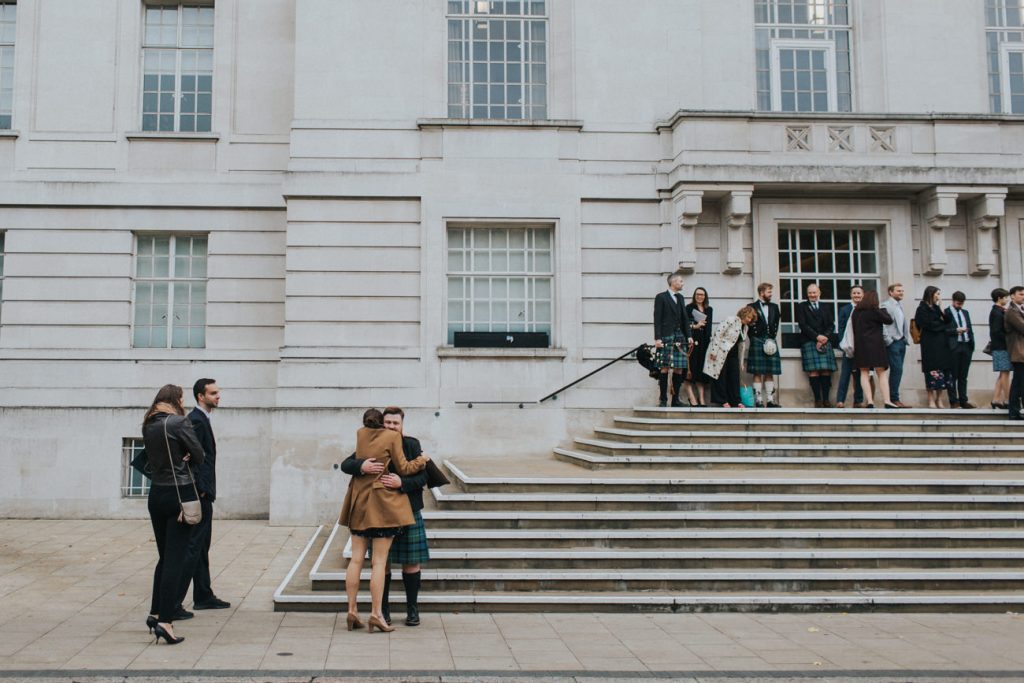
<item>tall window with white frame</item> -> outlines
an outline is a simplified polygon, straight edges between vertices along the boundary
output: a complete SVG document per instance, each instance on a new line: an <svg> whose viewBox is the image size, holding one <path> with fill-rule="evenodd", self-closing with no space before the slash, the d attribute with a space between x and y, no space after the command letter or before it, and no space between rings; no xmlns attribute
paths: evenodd
<svg viewBox="0 0 1024 683"><path fill-rule="evenodd" d="M136 239L136 269L134 287L133 346L139 348L201 348L205 346L207 291L207 250L208 238L204 235L157 235L137 234Z"/></svg>
<svg viewBox="0 0 1024 683"><path fill-rule="evenodd" d="M494 119L547 119L548 48L547 41L548 31L547 2L543 0L448 0L448 114L453 118Z"/></svg>
<svg viewBox="0 0 1024 683"><path fill-rule="evenodd" d="M149 496L150 480L131 466L131 461L145 448L143 439L135 437L127 437L122 439L122 445L121 468L122 472L121 495L126 498L136 498Z"/></svg>
<svg viewBox="0 0 1024 683"><path fill-rule="evenodd" d="M1024 2L1020 0L985 0L985 8L988 86L991 113L1024 114Z"/></svg>
<svg viewBox="0 0 1024 683"><path fill-rule="evenodd" d="M447 282L448 343L453 345L455 332L546 332L550 338L553 316L553 228L549 226L449 226L447 231L448 245Z"/></svg>
<svg viewBox="0 0 1024 683"><path fill-rule="evenodd" d="M755 0L755 36L757 107L763 111L807 112L852 112L851 35L849 0Z"/></svg>
<svg viewBox="0 0 1024 683"><path fill-rule="evenodd" d="M795 315L796 305L804 299L807 285L817 283L821 292L820 303L832 309L833 319L838 321L838 309L850 301L850 289L856 284L877 291L880 283L878 250L876 229L860 227L833 227L802 226L778 229L780 291L778 299L782 314L781 327L784 345L789 348L799 348L799 340L785 335L795 335L799 332Z"/></svg>
<svg viewBox="0 0 1024 683"><path fill-rule="evenodd" d="M14 80L14 64L17 4L13 2L1 2L0 7L0 129L12 129Z"/></svg>
<svg viewBox="0 0 1024 683"><path fill-rule="evenodd" d="M199 4L155 1L144 4L144 28L142 54L142 130L172 132L210 132L212 123L214 12L212 3Z"/></svg>

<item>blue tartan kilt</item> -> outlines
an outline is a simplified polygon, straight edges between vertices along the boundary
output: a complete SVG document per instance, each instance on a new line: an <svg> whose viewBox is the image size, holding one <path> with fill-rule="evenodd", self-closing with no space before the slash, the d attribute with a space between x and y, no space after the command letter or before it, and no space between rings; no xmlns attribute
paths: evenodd
<svg viewBox="0 0 1024 683"><path fill-rule="evenodd" d="M405 528L405 533L395 539L391 547L389 560L392 565L409 565L427 563L430 558L428 540L421 514L418 510L414 511L415 523Z"/></svg>
<svg viewBox="0 0 1024 683"><path fill-rule="evenodd" d="M675 370L686 370L688 366L687 348L686 338L680 333L675 333L671 339L663 339L664 346L657 350L656 359L657 367L661 369L668 368Z"/></svg>
<svg viewBox="0 0 1024 683"><path fill-rule="evenodd" d="M801 355L802 365L804 372L813 372L822 371L833 372L837 370L837 366L832 345L828 342L819 353L815 342L805 342L801 348Z"/></svg>
<svg viewBox="0 0 1024 683"><path fill-rule="evenodd" d="M781 354L777 351L774 355L770 356L766 355L763 350L763 346L767 338L762 338L752 337L749 346L747 358L747 365L746 369L747 373L754 375L769 375L776 376L781 375Z"/></svg>

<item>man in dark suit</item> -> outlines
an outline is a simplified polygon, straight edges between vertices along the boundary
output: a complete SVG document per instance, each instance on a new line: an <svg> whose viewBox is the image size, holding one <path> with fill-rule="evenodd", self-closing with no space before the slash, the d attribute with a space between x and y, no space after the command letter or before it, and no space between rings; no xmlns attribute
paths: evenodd
<svg viewBox="0 0 1024 683"><path fill-rule="evenodd" d="M950 374L950 381L946 388L951 408L959 407L965 409L971 409L977 407L968 401L967 388L968 375L975 347L975 339L970 314L964 307L966 297L962 291L957 291L952 294L952 304L945 312L946 317L956 323L956 337L950 336L952 362Z"/></svg>
<svg viewBox="0 0 1024 683"><path fill-rule="evenodd" d="M774 408L781 407L775 398L775 377L781 374L781 359L777 339L781 315L778 305L772 302L773 286L769 283L760 283L757 289L758 299L749 305L757 312L757 317L749 330L750 342L747 357L747 372L752 375L755 394L755 406ZM774 346L774 353L769 353L769 347L769 340Z"/></svg>
<svg viewBox="0 0 1024 683"><path fill-rule="evenodd" d="M196 475L196 487L199 492L202 511L202 521L192 528L185 560L184 585L181 593L183 601L190 579L193 587L193 609L200 610L229 608L231 603L219 599L212 591L209 557L212 535L213 504L216 498L216 445L211 422L211 414L219 405L221 394L215 379L204 378L196 381L193 388L196 406L188 416L205 454L205 458Z"/></svg>
<svg viewBox="0 0 1024 683"><path fill-rule="evenodd" d="M692 349L694 343L691 333L689 318L685 309L685 302L681 292L683 285L683 274L677 271L667 276L668 289L658 294L654 301L654 327L657 365L660 369L659 382L659 407L666 407L668 400L668 384L670 374L672 382L672 407L683 407L679 395L688 365L687 353Z"/></svg>
<svg viewBox="0 0 1024 683"><path fill-rule="evenodd" d="M844 305L839 311L837 333L841 341L845 333L846 328L855 307L862 299L865 291L861 285L853 285L850 290L851 302ZM844 354L841 361L840 377L836 397L836 407L844 409L846 396L852 376L854 375L852 358L848 357ZM864 408L863 391L859 381L854 377L853 386L854 408Z"/></svg>
<svg viewBox="0 0 1024 683"><path fill-rule="evenodd" d="M410 476L401 476L396 473L392 462L387 473L382 475L378 481L386 487L408 495L415 521L404 533L396 537L392 544L385 576L382 611L387 623L391 623L390 606L389 601L392 564L401 564L406 597L406 626L419 626L418 598L421 582L421 564L429 560L429 547L421 512L423 508L423 491L427 483L427 474L425 470ZM383 410L385 428L402 434L403 451L409 461L422 455L421 443L415 438L404 434L404 411L398 407L390 406ZM384 465L374 459L358 459L354 453L341 464L342 471L353 476L371 475L375 476L384 472Z"/></svg>
<svg viewBox="0 0 1024 683"><path fill-rule="evenodd" d="M1024 397L1024 286L1012 286L1009 291L1010 301L1004 316L1004 329L1006 336L1008 350L1013 369L1013 376L1009 393L1009 419L1019 421L1023 419L1022 412Z"/></svg>
<svg viewBox="0 0 1024 683"><path fill-rule="evenodd" d="M803 369L808 375L815 402L815 407L830 408L831 378L837 367L832 342L835 332L834 320L831 306L820 303L820 288L815 282L807 285L807 299L796 306L796 320L802 337L801 356Z"/></svg>

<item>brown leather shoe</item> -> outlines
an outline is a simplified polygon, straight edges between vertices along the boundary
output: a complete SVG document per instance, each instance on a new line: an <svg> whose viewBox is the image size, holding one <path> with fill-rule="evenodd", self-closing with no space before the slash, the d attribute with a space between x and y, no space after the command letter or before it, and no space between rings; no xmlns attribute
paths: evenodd
<svg viewBox="0 0 1024 683"><path fill-rule="evenodd" d="M822 408L823 406L821 401L820 400L816 400L814 404L814 407L817 408Z"/></svg>
<svg viewBox="0 0 1024 683"><path fill-rule="evenodd" d="M833 407L832 403L826 400L822 402L822 407L825 408L831 408Z"/></svg>
<svg viewBox="0 0 1024 683"><path fill-rule="evenodd" d="M867 404L863 403L854 403L853 406L853 408L865 408Z"/></svg>
<svg viewBox="0 0 1024 683"><path fill-rule="evenodd" d="M896 401L895 404L896 405L900 408L908 409L913 407L900 401Z"/></svg>
<svg viewBox="0 0 1024 683"><path fill-rule="evenodd" d="M970 403L971 402L964 402L960 404L960 408L963 409L975 409L976 407L975 405Z"/></svg>

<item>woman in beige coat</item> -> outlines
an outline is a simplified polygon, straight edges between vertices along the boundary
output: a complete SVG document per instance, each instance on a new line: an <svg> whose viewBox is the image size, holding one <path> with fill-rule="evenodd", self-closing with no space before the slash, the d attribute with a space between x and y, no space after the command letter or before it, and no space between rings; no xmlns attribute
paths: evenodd
<svg viewBox="0 0 1024 683"><path fill-rule="evenodd" d="M415 522L408 496L396 490L386 488L378 479L388 471L388 464L393 461L399 475L408 476L423 470L429 458L423 455L410 462L405 459L400 433L383 428L383 416L380 410L370 408L363 414L363 427L357 431L356 456L361 459L373 459L385 466L378 476L352 477L340 514L339 523L350 528L352 555L346 572L346 589L348 600L347 630L364 626L359 619L357 599L361 573L368 545L372 547L370 592L371 596L371 613L369 619L369 633L376 627L385 632L395 630L383 619L382 606L386 567L391 544L394 538Z"/></svg>

